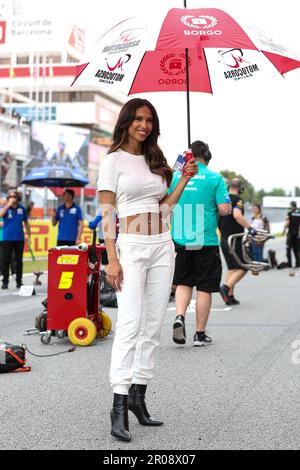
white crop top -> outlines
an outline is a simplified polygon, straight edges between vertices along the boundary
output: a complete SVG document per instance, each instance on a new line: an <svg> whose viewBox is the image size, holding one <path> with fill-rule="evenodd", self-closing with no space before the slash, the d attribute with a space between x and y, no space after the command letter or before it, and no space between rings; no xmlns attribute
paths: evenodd
<svg viewBox="0 0 300 470"><path fill-rule="evenodd" d="M159 213L159 202L167 193L167 183L158 175L151 172L147 163L146 163L144 155L133 155L122 150L119 150L106 156L100 165L98 184L98 191L113 191L116 195L116 210L119 218L125 217L136 214L150 212Z"/></svg>

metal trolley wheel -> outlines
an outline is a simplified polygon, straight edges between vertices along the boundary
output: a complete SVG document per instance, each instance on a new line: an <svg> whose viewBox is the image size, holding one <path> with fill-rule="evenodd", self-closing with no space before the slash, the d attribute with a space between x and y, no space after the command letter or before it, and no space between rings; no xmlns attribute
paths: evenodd
<svg viewBox="0 0 300 470"><path fill-rule="evenodd" d="M56 330L55 332L55 336L60 339L63 339L66 335L67 334L65 330Z"/></svg>
<svg viewBox="0 0 300 470"><path fill-rule="evenodd" d="M72 344L82 346L87 346L93 343L96 338L97 334L97 329L94 323L90 320L86 318L82 317L76 319L71 322L68 328L68 337Z"/></svg>

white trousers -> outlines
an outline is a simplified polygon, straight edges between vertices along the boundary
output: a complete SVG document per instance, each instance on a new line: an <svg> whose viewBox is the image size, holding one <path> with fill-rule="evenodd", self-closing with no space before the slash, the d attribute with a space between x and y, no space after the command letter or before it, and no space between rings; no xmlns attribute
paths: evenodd
<svg viewBox="0 0 300 470"><path fill-rule="evenodd" d="M162 323L167 309L173 277L175 260L174 246L169 232L158 235L151 235L119 234L117 242L117 248L124 278L121 292L117 293L118 305L118 316L115 337L113 345L110 372L110 382L114 393L123 394L128 394L128 390L131 384L147 384L149 380L153 378L154 358L154 353L159 343Z"/></svg>

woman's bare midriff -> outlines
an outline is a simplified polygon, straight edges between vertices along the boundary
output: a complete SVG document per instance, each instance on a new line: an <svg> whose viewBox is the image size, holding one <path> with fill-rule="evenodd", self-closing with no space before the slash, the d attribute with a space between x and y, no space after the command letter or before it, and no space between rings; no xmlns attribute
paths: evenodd
<svg viewBox="0 0 300 470"><path fill-rule="evenodd" d="M119 229L120 233L127 233L139 235L156 235L167 232L168 228L165 223L161 217L161 214L157 213L148 212L148 213L137 214L119 219Z"/></svg>

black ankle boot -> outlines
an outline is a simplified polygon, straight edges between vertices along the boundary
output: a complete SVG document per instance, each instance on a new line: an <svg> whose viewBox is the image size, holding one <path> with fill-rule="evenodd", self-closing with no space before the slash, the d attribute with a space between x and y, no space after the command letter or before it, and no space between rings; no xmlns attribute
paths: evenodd
<svg viewBox="0 0 300 470"><path fill-rule="evenodd" d="M129 410L133 412L137 418L140 424L146 426L159 426L163 424L163 422L152 419L146 407L145 396L147 385L136 384L132 384L129 390Z"/></svg>
<svg viewBox="0 0 300 470"><path fill-rule="evenodd" d="M122 441L131 441L131 436L129 432L128 413L128 395L114 394L113 407L110 415L112 424L111 435Z"/></svg>

